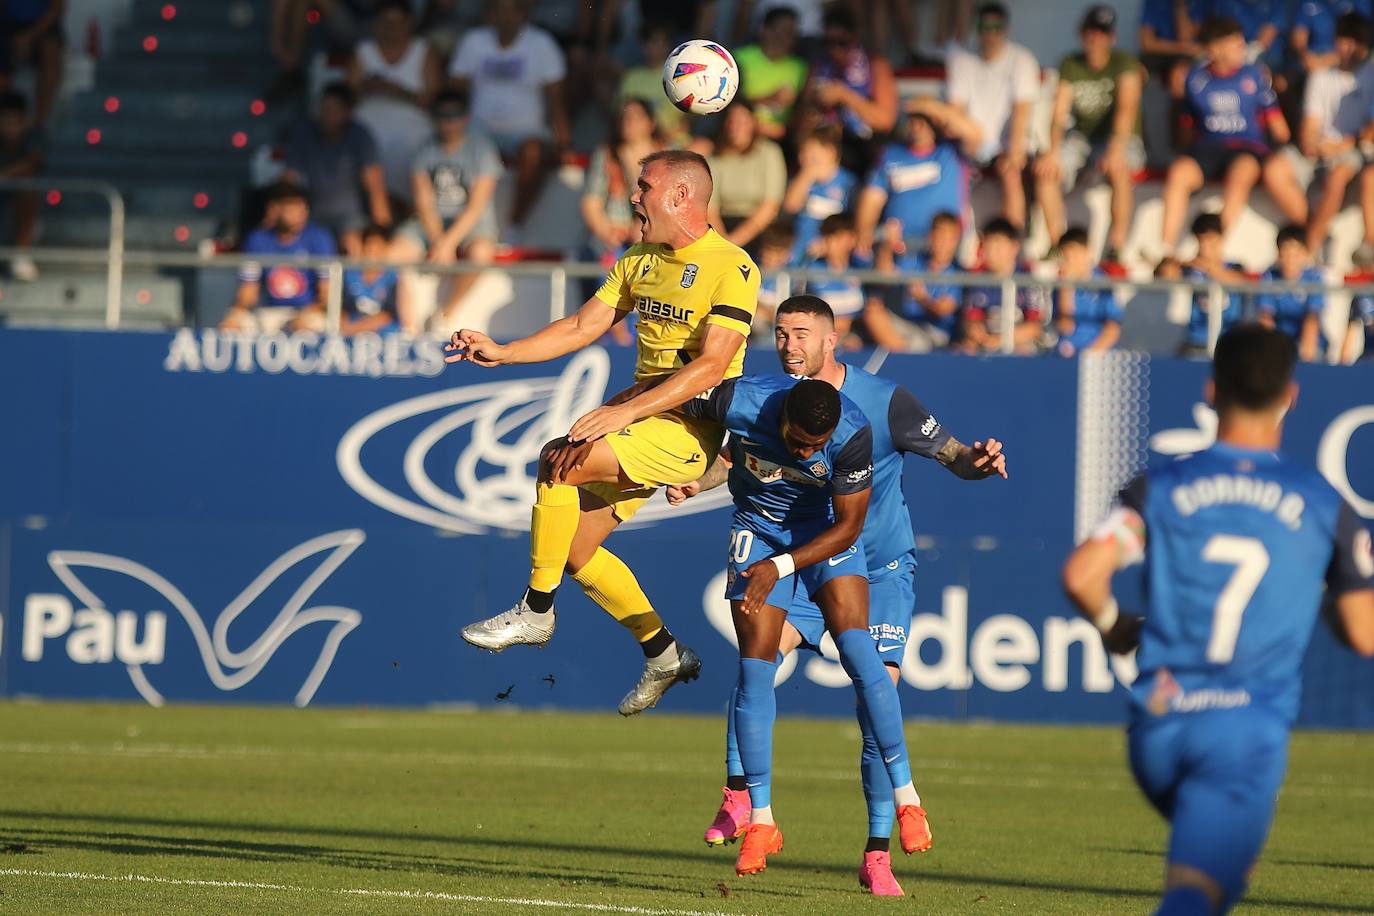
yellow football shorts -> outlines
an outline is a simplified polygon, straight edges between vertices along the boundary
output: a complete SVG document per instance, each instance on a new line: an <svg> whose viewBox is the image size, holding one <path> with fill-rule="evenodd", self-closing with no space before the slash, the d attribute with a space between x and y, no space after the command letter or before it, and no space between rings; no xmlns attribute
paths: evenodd
<svg viewBox="0 0 1374 916"><path fill-rule="evenodd" d="M674 413L663 413L637 421L619 432L608 435L606 441L616 455L624 474L640 487L622 490L617 484L601 483L584 484L581 488L606 502L622 522L630 520L660 487L687 483L697 479L713 464L724 437L724 428L713 421L690 419Z"/></svg>

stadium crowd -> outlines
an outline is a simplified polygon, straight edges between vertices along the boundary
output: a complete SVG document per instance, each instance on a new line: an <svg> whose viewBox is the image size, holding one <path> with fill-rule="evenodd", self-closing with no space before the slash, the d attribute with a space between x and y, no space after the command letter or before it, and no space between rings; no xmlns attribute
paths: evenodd
<svg viewBox="0 0 1374 916"><path fill-rule="evenodd" d="M639 228L628 204L640 157L668 146L707 154L716 180L710 222L770 271L788 268L807 273L787 290L816 292L832 303L848 346L879 345L898 351L996 351L1003 322L1003 277L1018 278L1013 312L1016 352L1069 355L1116 346L1124 313L1112 288L1083 289L1054 282L1125 277L1122 254L1146 160L1141 88L1151 80L1168 89L1173 158L1163 176L1163 227L1148 264L1158 278L1239 283L1259 279L1320 284L1330 223L1353 185L1364 213L1365 241L1354 258L1358 268L1374 271L1374 71L1369 0L1250 0L1146 0L1138 28L1140 57L1117 46L1119 22L1112 6L1092 5L1077 23L1081 49L1059 61L1047 139L1035 146L1031 112L1040 93L1042 61L1013 40L1014 22L1003 3L940 2L939 60L916 59L912 2L787 0L739 4L730 39L742 75L739 96L721 115L688 118L661 91L660 64L678 41L712 32L714 2L643 6L638 35L619 35L621 0L565 5L492 0L483 6L457 0L275 0L271 47L280 67L272 96L300 99L311 40L346 54L345 79L325 85L314 108L285 138L285 180L272 190L263 224L245 237L244 252L383 255L399 269L345 273L346 329L446 333L476 274L450 282L431 311L410 288L406 263L493 262L503 244L516 246L549 173L568 160L587 163L580 210L588 235L581 257L608 265L635 240ZM1325 293L1229 294L1221 327L1252 319L1296 337L1304 359L1323 360L1329 349L1319 324ZM323 275L283 284L246 269L226 327L254 327L265 305L299 328L317 325L323 318ZM1222 243L1260 184L1289 221L1277 233L1278 260L1260 277L1221 257ZM1084 227L1067 225L1065 195L1093 180L1110 188L1110 227L1099 259ZM1355 296L1345 339L1330 342L1341 362L1374 352L1374 301ZM854 271L987 274L989 283L864 284ZM923 64L944 75L943 93L900 100L896 70ZM594 105L611 125L601 144L575 151L571 124ZM1197 292L1183 352L1206 352L1208 293ZM1218 183L1223 207L1194 219L1184 244L1190 202L1208 182ZM1051 246L1030 258L1025 250L1029 220L1042 218ZM973 213L969 188L983 182L996 190L996 211ZM508 170L514 183L508 212L497 214L497 184ZM775 274L760 293L764 316L780 295Z"/></svg>

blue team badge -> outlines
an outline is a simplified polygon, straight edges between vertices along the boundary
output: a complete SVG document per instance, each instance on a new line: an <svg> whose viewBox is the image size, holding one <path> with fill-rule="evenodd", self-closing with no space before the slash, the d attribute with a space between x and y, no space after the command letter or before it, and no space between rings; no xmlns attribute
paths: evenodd
<svg viewBox="0 0 1374 916"><path fill-rule="evenodd" d="M696 264L688 264L684 268L680 286L685 289L691 287L697 275L698 267Z"/></svg>
<svg viewBox="0 0 1374 916"><path fill-rule="evenodd" d="M825 475L829 469L823 460L817 462L810 466L809 471L815 476L820 477Z"/></svg>

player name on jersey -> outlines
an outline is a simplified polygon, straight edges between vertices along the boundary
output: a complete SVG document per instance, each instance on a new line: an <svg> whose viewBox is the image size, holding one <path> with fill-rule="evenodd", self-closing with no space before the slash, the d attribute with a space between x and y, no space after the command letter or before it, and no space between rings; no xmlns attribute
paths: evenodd
<svg viewBox="0 0 1374 916"><path fill-rule="evenodd" d="M1201 509L1220 504L1237 504L1259 509L1273 514L1292 531L1300 530L1305 504L1303 495L1293 492L1285 492L1278 482L1248 476L1217 474L1185 482L1171 489L1171 500L1181 516L1188 517Z"/></svg>

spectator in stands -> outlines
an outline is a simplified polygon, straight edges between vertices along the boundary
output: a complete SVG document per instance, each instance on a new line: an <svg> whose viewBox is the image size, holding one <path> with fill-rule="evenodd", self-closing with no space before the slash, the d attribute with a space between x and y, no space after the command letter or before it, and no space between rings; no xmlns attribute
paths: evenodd
<svg viewBox="0 0 1374 916"><path fill-rule="evenodd" d="M1327 67L1336 66L1338 62L1336 47L1337 23L1342 16L1356 14L1368 20L1374 13L1370 0L1300 0L1295 6L1293 23L1289 35L1289 45L1295 63L1304 71L1310 73Z"/></svg>
<svg viewBox="0 0 1374 916"><path fill-rule="evenodd" d="M801 53L809 59L811 53L822 43L824 26L823 17L826 8L832 5L830 0L752 0L738 0L735 6L735 13L731 33L733 46L742 46L758 32L767 13L775 9L784 8L795 14Z"/></svg>
<svg viewBox="0 0 1374 916"><path fill-rule="evenodd" d="M1134 173L1145 165L1145 151L1140 132L1141 65L1133 55L1115 47L1116 14L1110 6L1097 5L1090 8L1080 24L1081 51L1067 56L1061 61L1050 129L1049 148L1038 157L1034 167L1036 192L1051 239L1057 240L1066 228L1064 194L1075 186L1085 167L1106 177L1111 187L1111 224L1103 262L1118 263L1130 226L1133 209Z"/></svg>
<svg viewBox="0 0 1374 916"><path fill-rule="evenodd" d="M342 281L342 310L339 333L346 337L364 333L387 334L397 332L397 297L399 282L397 271L387 268L370 267L365 269L351 268L344 270ZM388 259L391 243L391 232L386 227L370 224L362 232L362 257L369 260L382 261ZM306 306L295 323L297 327L314 330L325 326L325 314L322 306L317 303Z"/></svg>
<svg viewBox="0 0 1374 916"><path fill-rule="evenodd" d="M757 43L744 46L734 52L741 78L740 95L753 104L758 118L760 135L780 142L787 133L795 104L806 82L807 64L796 52L798 16L794 10L784 6L771 7L763 18Z"/></svg>
<svg viewBox="0 0 1374 916"><path fill-rule="evenodd" d="M986 286L969 286L964 291L961 319L961 338L958 348L964 352L974 354L1000 351L1002 345L1004 313L1002 281L1011 278L1018 280L1013 308L1013 352L1023 354L1039 353L1044 332L1043 323L1048 311L1044 288L1034 283L1029 271L1020 261L1021 233L1013 223L1003 216L988 222L982 233L982 264L978 272L987 274L998 283Z"/></svg>
<svg viewBox="0 0 1374 916"><path fill-rule="evenodd" d="M907 248L924 248L935 215L948 211L963 217L966 206L968 171L965 156L978 149L982 135L977 123L956 106L927 97L910 100L904 128L906 141L886 145L860 196L856 217L861 251L872 251L880 219L892 226Z"/></svg>
<svg viewBox="0 0 1374 916"><path fill-rule="evenodd" d="M1342 347L1341 363L1346 365L1353 364L1362 355L1365 360L1374 359L1374 297L1364 296L1354 296L1352 300L1348 327ZM1363 344L1361 347L1361 336L1363 336Z"/></svg>
<svg viewBox="0 0 1374 916"><path fill-rule="evenodd" d="M1219 18L1232 19L1239 24L1247 49L1246 61L1277 70L1282 62L1283 42L1278 40L1281 31L1289 26L1288 0L1197 0L1193 5L1193 17L1199 22Z"/></svg>
<svg viewBox="0 0 1374 916"><path fill-rule="evenodd" d="M962 288L951 283L915 281L897 290L899 305L895 313L875 298L868 302L864 315L864 323L875 344L895 352L923 353L948 346L957 334ZM936 214L931 223L928 252L907 248L902 251L902 240L895 234L877 250L877 267L885 272L941 274L953 274L963 271L956 259L962 235L961 218L953 212L945 211Z"/></svg>
<svg viewBox="0 0 1374 916"><path fill-rule="evenodd" d="M896 82L891 63L882 55L867 49L861 44L853 15L844 7L835 7L824 15L824 51L813 64L803 94L805 113L802 135L823 127L839 127L842 131L842 162L857 175L866 174L874 158L874 137L892 131L897 119L898 105Z"/></svg>
<svg viewBox="0 0 1374 916"><path fill-rule="evenodd" d="M1320 326L1321 314L1325 307L1325 294L1319 290L1288 290L1281 292L1263 293L1257 296L1257 318L1261 324L1276 328L1294 339L1297 344L1300 358L1304 361L1316 361L1324 356L1327 344ZM1312 284L1325 284L1325 278L1321 270L1312 265L1304 226L1291 224L1280 229L1277 235L1277 262L1262 276L1265 281Z"/></svg>
<svg viewBox="0 0 1374 916"><path fill-rule="evenodd" d="M1265 133L1278 145L1289 142L1290 132L1281 112L1266 70L1245 62L1247 50L1240 24L1232 19L1211 19L1204 23L1199 37L1206 48L1208 61L1194 67L1187 78L1184 131L1193 135L1184 153L1171 164L1164 185L1163 243L1166 256L1172 254L1181 231L1190 198L1208 180L1224 180L1221 225L1227 230L1246 207L1252 189L1263 173L1267 186L1274 187L1279 173L1264 167L1272 155Z"/></svg>
<svg viewBox="0 0 1374 916"><path fill-rule="evenodd" d="M481 264L492 263L499 232L493 199L503 169L496 147L487 137L470 128L466 96L450 90L441 93L434 103L435 139L421 150L412 165L412 192L415 203L415 217L401 228L393 248L397 261L414 262L426 256L432 264L452 264L459 258ZM453 277L445 307L440 311L440 320L451 313L476 280L476 272L464 272ZM400 317L407 334L419 332L419 313L408 286L403 290Z"/></svg>
<svg viewBox="0 0 1374 916"><path fill-rule="evenodd" d="M665 147L647 100L631 97L622 102L619 117L609 142L598 147L591 157L581 200L581 212L591 236L589 240L590 255L608 269L630 245L638 242L640 226L629 204L639 172L639 162L645 157Z"/></svg>
<svg viewBox="0 0 1374 916"><path fill-rule="evenodd" d="M841 213L830 216L823 220L820 229L820 255L804 265L811 272L828 272L829 276L820 278L812 276L805 281L804 292L824 299L832 308L835 318L835 326L842 346L852 349L859 345L859 339L848 337L853 323L865 310L865 289L861 282L846 276L852 270L872 270L872 260L857 253L857 237L853 219L849 214Z"/></svg>
<svg viewBox="0 0 1374 916"><path fill-rule="evenodd" d="M1369 21L1353 13L1341 17L1335 30L1336 65L1308 74L1297 147L1287 146L1270 162L1271 195L1290 221L1308 226L1307 244L1312 251L1319 251L1327 235L1330 223L1342 207L1348 186L1365 164L1358 144L1374 107L1374 65L1369 62L1371 27ZM1325 189L1310 222L1307 190L1319 170L1325 173Z"/></svg>
<svg viewBox="0 0 1374 916"><path fill-rule="evenodd" d="M737 101L727 108L710 166L714 180L714 191L709 207L712 225L724 228L726 237L736 245L749 248L761 232L779 215L786 186L786 168L781 150L775 142L759 135L753 108L746 102Z"/></svg>
<svg viewBox="0 0 1374 916"><path fill-rule="evenodd" d="M1196 41L1197 23L1191 16L1191 4L1185 0L1143 0L1138 37L1142 63L1152 75L1161 80L1172 97L1181 99L1186 76L1194 58L1202 52Z"/></svg>
<svg viewBox="0 0 1374 916"><path fill-rule="evenodd" d="M267 94L270 100L283 100L299 93L306 85L307 46L312 32L322 34L326 50L331 53L349 53L365 35L367 26L380 0L272 0L270 31L270 50L278 65L278 78Z"/></svg>
<svg viewBox="0 0 1374 916"><path fill-rule="evenodd" d="M1055 352L1064 357L1072 357L1084 352L1109 350L1116 346L1120 337L1123 312L1111 288L1092 289L1063 285L1055 291L1054 328L1058 336ZM1061 259L1059 277L1064 281L1105 280L1108 275L1094 264L1086 230L1081 227L1071 227L1062 234L1059 241Z"/></svg>
<svg viewBox="0 0 1374 916"><path fill-rule="evenodd" d="M491 25L472 30L462 39L448 70L454 88L470 93L474 125L493 139L504 156L514 159L516 174L515 198L510 219L513 226L522 228L542 186L546 167L570 148L570 130L561 94L566 63L562 52L548 32L529 23L528 0L491 0Z"/></svg>
<svg viewBox="0 0 1374 916"><path fill-rule="evenodd" d="M35 122L40 129L46 124L57 96L63 70L63 21L66 11L66 0L8 0L0 10L0 90L8 90L13 84L14 73L19 66L28 64L35 68L36 80Z"/></svg>
<svg viewBox="0 0 1374 916"><path fill-rule="evenodd" d="M663 90L662 65L673 48L671 27L660 21L648 20L640 28L641 63L625 70L620 81L616 101L617 108L628 99L635 98L651 102L656 123L663 141L670 146L683 146L689 139L686 114L675 106Z"/></svg>
<svg viewBox="0 0 1374 916"><path fill-rule="evenodd" d="M234 302L220 324L221 329L265 333L272 333L288 327L293 330L321 330L327 295L327 271L323 268L304 268L291 264L262 265L247 261L240 269L238 291ZM273 225L255 230L245 239L243 254L330 256L338 254L333 238L327 230L310 222L310 204L304 188L283 182L271 191L268 202L275 217Z"/></svg>
<svg viewBox="0 0 1374 916"><path fill-rule="evenodd" d="M414 18L407 0L381 0L372 25L372 36L358 44L349 67L348 82L359 101L355 117L373 136L386 138L379 151L387 186L391 193L404 198L410 197L410 167L417 152L429 140L431 133L429 110L443 80L440 60L427 41L416 34Z"/></svg>
<svg viewBox="0 0 1374 916"><path fill-rule="evenodd" d="M758 247L759 251L758 264L763 275L760 281L756 317L753 326L757 335L772 339L772 319L780 302L786 297L781 294L780 279L776 272L785 268L792 262L797 247L793 226L783 219L770 224L760 235Z"/></svg>
<svg viewBox="0 0 1374 916"><path fill-rule="evenodd" d="M787 186L782 205L783 214L792 218L795 240L792 262L798 263L819 253L819 249L812 251L811 247L818 237L821 222L828 216L849 211L858 177L841 165L839 132L833 129L814 133L801 141L798 151L798 170Z"/></svg>
<svg viewBox="0 0 1374 916"><path fill-rule="evenodd" d="M42 165L43 149L39 134L29 122L27 100L17 92L0 93L0 179L24 179L36 177ZM13 247L20 249L31 248L35 239L39 198L37 190L1 192L0 200L9 199L13 210L14 226ZM32 282L38 278L38 269L30 256L19 253L10 260L10 272L18 280Z"/></svg>
<svg viewBox="0 0 1374 916"><path fill-rule="evenodd" d="M309 192L312 213L316 222L334 233L346 253L355 257L361 249L361 230L370 222L390 226L392 217L376 143L369 131L353 119L354 94L345 83L337 82L325 87L320 101L318 119L297 122L287 141L285 160L287 181L304 184Z"/></svg>
<svg viewBox="0 0 1374 916"><path fill-rule="evenodd" d="M1023 230L1026 222L1026 201L1023 181L1030 138L1031 112L1040 87L1039 65L1030 51L1008 39L1009 15L1005 4L995 1L982 3L976 10L975 26L978 36L978 52L974 54L960 49L952 51L948 59L946 99L970 116L980 129L981 145L973 159L980 168L994 170L1002 185L1004 216L1018 229Z"/></svg>
<svg viewBox="0 0 1374 916"><path fill-rule="evenodd" d="M1196 217L1192 225L1192 232L1197 241L1198 251L1194 260L1184 265L1171 258L1164 259L1155 274L1162 279L1184 279L1196 282L1210 281L1221 284L1245 283L1247 278L1241 265L1223 260L1224 234L1221 219L1217 214L1205 213ZM1203 357L1208 356L1208 338L1210 295L1206 290L1194 290L1191 311L1184 342L1179 351L1180 356ZM1243 296L1238 292L1229 292L1222 309L1220 333L1243 319Z"/></svg>

